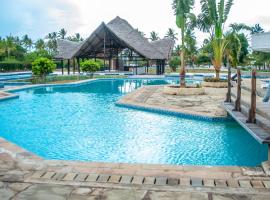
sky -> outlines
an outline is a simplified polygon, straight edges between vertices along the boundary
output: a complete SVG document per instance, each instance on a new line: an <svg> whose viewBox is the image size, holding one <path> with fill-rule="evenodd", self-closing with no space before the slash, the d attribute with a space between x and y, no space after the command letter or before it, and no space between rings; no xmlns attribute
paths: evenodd
<svg viewBox="0 0 270 200"><path fill-rule="evenodd" d="M68 35L72 35L79 32L84 38L89 36L104 20L105 24L117 16L125 19L134 27L144 32L148 36L151 31L157 31L162 38L169 28L174 28L179 34L180 30L175 26L175 17L172 10L171 5L172 0L83 0L0 0L0 36L4 37L10 34L20 36L27 34L33 39L44 38L50 32L57 31L64 27L68 31ZM234 0L234 6L233 6L228 20L226 24L228 25L235 22L240 23L245 23L249 25L253 25L258 22L266 31L270 30L270 0ZM200 13L200 0L195 0L194 14ZM200 32L196 31L197 38L200 44L207 35Z"/></svg>

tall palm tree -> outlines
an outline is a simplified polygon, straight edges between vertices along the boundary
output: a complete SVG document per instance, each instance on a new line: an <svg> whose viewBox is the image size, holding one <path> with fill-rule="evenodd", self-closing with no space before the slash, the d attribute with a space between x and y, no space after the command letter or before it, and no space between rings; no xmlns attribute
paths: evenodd
<svg viewBox="0 0 270 200"><path fill-rule="evenodd" d="M223 60L223 55L226 48L227 43L223 36L224 25L228 18L231 8L233 4L233 0L221 0L217 3L218 0L202 0L200 1L201 5L201 14L199 14L197 23L200 30L201 30L205 32L210 32L211 42L213 51L213 55L212 62L214 66L216 73L216 78L219 79L220 77L219 75Z"/></svg>
<svg viewBox="0 0 270 200"><path fill-rule="evenodd" d="M249 31L251 31L252 28L249 26L243 23L233 23L228 26L235 32L239 33L239 32L244 30Z"/></svg>
<svg viewBox="0 0 270 200"><path fill-rule="evenodd" d="M137 27L135 30L140 33L141 36L144 37L146 36L146 34L138 29Z"/></svg>
<svg viewBox="0 0 270 200"><path fill-rule="evenodd" d="M185 34L186 30L190 23L191 22L195 21L196 18L194 14L192 13L191 12L195 2L195 0L173 0L173 4L172 5L175 12L176 18L176 24L181 30L181 56L181 61L180 80L180 85L181 87L185 87L186 86L185 81L185 76L186 72L185 65Z"/></svg>
<svg viewBox="0 0 270 200"><path fill-rule="evenodd" d="M160 39L157 32L153 31L150 33L150 40L152 41L156 41Z"/></svg>
<svg viewBox="0 0 270 200"><path fill-rule="evenodd" d="M58 32L58 36L62 39L66 39L65 38L67 34L67 31L63 28Z"/></svg>
<svg viewBox="0 0 270 200"><path fill-rule="evenodd" d="M10 36L7 36L4 43L8 58L10 58L11 52L16 49L16 45L14 37Z"/></svg>
<svg viewBox="0 0 270 200"><path fill-rule="evenodd" d="M179 34L176 33L174 29L170 28L169 28L165 36L165 38L171 38L174 42L178 40L177 35Z"/></svg>
<svg viewBox="0 0 270 200"><path fill-rule="evenodd" d="M45 48L45 43L43 39L39 39L35 42L35 46L36 50L44 50Z"/></svg>
<svg viewBox="0 0 270 200"><path fill-rule="evenodd" d="M33 44L33 40L32 42L31 38L29 38L29 37L27 34L22 37L22 42L24 46L27 50L31 49L31 48Z"/></svg>

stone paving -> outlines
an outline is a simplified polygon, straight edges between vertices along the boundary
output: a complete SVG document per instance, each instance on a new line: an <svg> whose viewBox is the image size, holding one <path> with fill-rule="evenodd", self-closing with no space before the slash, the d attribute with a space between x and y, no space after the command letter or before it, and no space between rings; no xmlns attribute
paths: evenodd
<svg viewBox="0 0 270 200"><path fill-rule="evenodd" d="M205 88L206 95L200 95L180 96L164 94L163 91L164 86L147 86L140 88L133 92L123 97L117 104L124 104L151 108L155 108L177 112L184 113L201 116L206 116L215 118L216 117L227 117L227 112L223 107L224 97L227 91L227 88Z"/></svg>

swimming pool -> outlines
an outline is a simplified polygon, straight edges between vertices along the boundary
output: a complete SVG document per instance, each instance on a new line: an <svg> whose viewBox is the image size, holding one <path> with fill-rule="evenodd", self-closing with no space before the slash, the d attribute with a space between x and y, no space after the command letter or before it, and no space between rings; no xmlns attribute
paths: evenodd
<svg viewBox="0 0 270 200"><path fill-rule="evenodd" d="M114 103L124 95L143 85L167 84L167 80L146 80L142 79L134 80L101 80L74 87L50 87L31 89L16 92L21 98L0 102L0 136L46 159L91 161L137 163L177 164L182 165L236 165L255 166L267 159L267 147L258 143L243 129L235 121L221 122L212 122L193 119L189 119L118 107Z"/></svg>

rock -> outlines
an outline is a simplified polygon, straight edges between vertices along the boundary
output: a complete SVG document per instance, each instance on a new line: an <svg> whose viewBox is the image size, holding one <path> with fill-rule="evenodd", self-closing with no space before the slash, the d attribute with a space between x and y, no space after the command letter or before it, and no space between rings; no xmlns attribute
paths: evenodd
<svg viewBox="0 0 270 200"><path fill-rule="evenodd" d="M11 190L7 188L1 188L0 191L0 199L3 200L8 200L15 195L15 194L16 193Z"/></svg>

